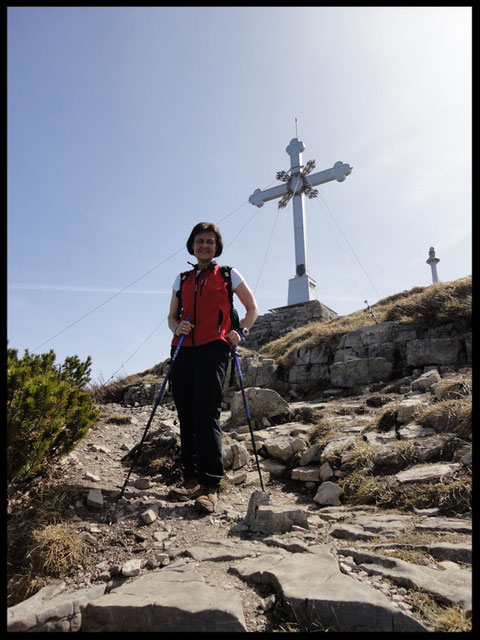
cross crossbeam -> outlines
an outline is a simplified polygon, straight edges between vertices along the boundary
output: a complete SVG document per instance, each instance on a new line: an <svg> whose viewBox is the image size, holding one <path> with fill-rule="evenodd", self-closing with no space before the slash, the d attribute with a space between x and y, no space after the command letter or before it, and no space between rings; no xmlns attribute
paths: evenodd
<svg viewBox="0 0 480 640"><path fill-rule="evenodd" d="M331 168L306 176L302 171L302 153L305 149L305 145L295 137L290 142L286 149L291 161L290 172L290 179L285 183L266 190L256 189L249 198L249 203L261 208L268 201L289 196L293 197L294 238L295 242L296 276L289 280L288 301L289 305L316 299L316 285L314 280L309 276L307 266L307 253L306 226L304 202L304 193L306 189L335 180L342 183L353 169L349 165L340 161L335 163ZM317 193L313 193L308 197L313 197Z"/></svg>

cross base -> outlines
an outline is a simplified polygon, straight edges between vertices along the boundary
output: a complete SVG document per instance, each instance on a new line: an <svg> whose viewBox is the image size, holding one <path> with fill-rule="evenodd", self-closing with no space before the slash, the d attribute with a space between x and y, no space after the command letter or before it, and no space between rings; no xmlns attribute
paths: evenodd
<svg viewBox="0 0 480 640"><path fill-rule="evenodd" d="M303 274L303 275L295 277L289 280L288 293L288 305L292 305L317 299L316 288L316 282L308 274Z"/></svg>

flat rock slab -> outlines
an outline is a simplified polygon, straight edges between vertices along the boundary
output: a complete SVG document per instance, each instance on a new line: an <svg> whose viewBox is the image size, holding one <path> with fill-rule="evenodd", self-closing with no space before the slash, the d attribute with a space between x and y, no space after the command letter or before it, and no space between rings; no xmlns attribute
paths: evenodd
<svg viewBox="0 0 480 640"><path fill-rule="evenodd" d="M365 513L366 512L352 513L347 521L334 524L341 512L336 513L323 509L319 513L320 518L328 520L333 517L334 523L329 533L336 538L342 538L356 540L368 540L376 538L389 538L408 533L430 532L437 533L448 533L471 534L472 530L471 522L464 519L426 516L419 520L419 516L415 516L399 514ZM344 515L348 515L347 511L343 511Z"/></svg>
<svg viewBox="0 0 480 640"><path fill-rule="evenodd" d="M462 562L468 564L472 564L472 544L458 543L439 542L437 543L432 543L424 547L427 552L438 560L442 561L447 560L455 562Z"/></svg>
<svg viewBox="0 0 480 640"><path fill-rule="evenodd" d="M413 529L414 521L412 517L408 515L394 514L354 514L348 522L340 522L332 527L330 532L333 537L358 540L368 540L379 537L383 538L388 537L395 537L404 532Z"/></svg>
<svg viewBox="0 0 480 640"><path fill-rule="evenodd" d="M136 632L140 629L144 632L247 632L242 604L239 596L231 591L206 585L202 576L191 567L187 565L179 569L165 569L145 575L133 581L123 585L86 606L82 618L82 632Z"/></svg>
<svg viewBox="0 0 480 640"><path fill-rule="evenodd" d="M245 559L245 558L257 556L259 552L259 546L245 541L240 544L228 543L205 540L196 545L189 548L185 553L196 561L228 562L228 561Z"/></svg>
<svg viewBox="0 0 480 640"><path fill-rule="evenodd" d="M431 463L415 465L410 468L400 472L395 476L400 483L426 482L431 481L439 481L443 478L453 475L456 471L460 470L461 466L459 463L441 463Z"/></svg>
<svg viewBox="0 0 480 640"><path fill-rule="evenodd" d="M418 531L431 531L438 532L459 533L472 534L472 525L470 520L455 518L429 517L420 522L415 525L415 529Z"/></svg>
<svg viewBox="0 0 480 640"><path fill-rule="evenodd" d="M356 632L369 631L426 631L425 627L410 616L396 609L381 592L342 573L336 560L325 545L316 545L309 548L313 553L294 553L286 555L273 555L244 561L231 567L230 570L245 579L273 586L287 608L291 610L297 620L318 630L352 631Z"/></svg>
<svg viewBox="0 0 480 640"><path fill-rule="evenodd" d="M466 569L435 569L421 565L416 565L394 557L390 557L352 549L342 549L338 550L343 554L352 556L357 564L369 574L380 575L391 580L398 585L408 588L412 588L427 593L451 606L458 605L467 612L471 611L472 603L472 573Z"/></svg>
<svg viewBox="0 0 480 640"><path fill-rule="evenodd" d="M72 591L66 589L66 584L60 580L54 580L31 597L8 609L7 616L7 631L11 632L50 631L66 631L74 630L71 624L64 624L67 620L80 615L83 606L90 600L95 600L104 594L106 585L98 585L84 589Z"/></svg>

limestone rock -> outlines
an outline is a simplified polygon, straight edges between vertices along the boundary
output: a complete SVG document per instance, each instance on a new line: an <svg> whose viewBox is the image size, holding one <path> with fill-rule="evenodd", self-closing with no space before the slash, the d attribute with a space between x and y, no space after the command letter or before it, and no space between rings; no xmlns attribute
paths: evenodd
<svg viewBox="0 0 480 640"><path fill-rule="evenodd" d="M282 436L284 437L275 437L263 443L263 448L267 453L270 456L281 461L286 462L292 458L296 454L306 448L306 443L304 439L297 437Z"/></svg>
<svg viewBox="0 0 480 640"><path fill-rule="evenodd" d="M139 575L141 568L143 562L139 559L131 559L124 563L121 569L122 576L130 577Z"/></svg>
<svg viewBox="0 0 480 640"><path fill-rule="evenodd" d="M292 553L285 557L273 556L260 563L258 559L245 561L231 568L245 579L251 579L256 582L272 585L282 599L284 606L292 612L296 620L305 625L315 624L316 628L326 630L363 632L367 631L426 631L423 626L410 616L396 609L384 595L374 588L359 582L342 573L335 559L324 545L317 545L314 553Z"/></svg>
<svg viewBox="0 0 480 640"><path fill-rule="evenodd" d="M424 391L431 388L441 380L441 376L436 369L432 369L423 374L413 381L412 380L411 386L412 390L417 390Z"/></svg>
<svg viewBox="0 0 480 640"><path fill-rule="evenodd" d="M387 557L363 551L350 550L360 567L371 574L384 576L405 587L420 590L448 602L451 605L459 605L467 612L471 611L472 602L471 571L460 569L448 569L440 570L420 565L415 565L395 557Z"/></svg>
<svg viewBox="0 0 480 640"><path fill-rule="evenodd" d="M86 603L101 597L104 593L106 588L105 584L72 591L66 588L65 582L58 580L54 580L34 595L20 603L8 609L7 616L7 631L11 632L32 631L51 631L55 632L78 631L80 627L81 612Z"/></svg>
<svg viewBox="0 0 480 640"><path fill-rule="evenodd" d="M246 465L250 459L250 455L247 449L243 444L239 443L233 443L231 446L233 455L232 462L232 469L236 470Z"/></svg>
<svg viewBox="0 0 480 640"><path fill-rule="evenodd" d="M134 484L135 488L142 489L144 490L150 488L151 484L151 479L149 478L140 477L135 480Z"/></svg>
<svg viewBox="0 0 480 640"><path fill-rule="evenodd" d="M336 484L330 481L326 481L321 484L316 493L314 500L317 504L324 505L341 505L339 498L343 493L343 489Z"/></svg>
<svg viewBox="0 0 480 640"><path fill-rule="evenodd" d="M269 473L274 477L280 478L284 475L287 469L287 466L281 462L277 460L267 458L261 461L260 464L261 468Z"/></svg>
<svg viewBox="0 0 480 640"><path fill-rule="evenodd" d="M240 596L232 591L206 585L202 576L192 568L177 569L168 567L147 574L117 588L86 606L82 620L82 632L89 632L163 632L247 632Z"/></svg>
<svg viewBox="0 0 480 640"><path fill-rule="evenodd" d="M407 343L406 360L408 365L415 366L456 364L461 361L462 342L457 338L428 338L420 340L413 340Z"/></svg>
<svg viewBox="0 0 480 640"><path fill-rule="evenodd" d="M255 491L250 498L247 515L243 523L250 528L250 530L263 533L279 533L291 531L294 525L309 529L306 513L302 509L294 506L290 507L277 507L272 504L270 497L266 493L259 491Z"/></svg>
<svg viewBox="0 0 480 640"><path fill-rule="evenodd" d="M367 384L381 381L385 382L390 379L392 371L392 363L381 357L373 358L356 358L341 362L333 363L330 367L331 382L334 386L351 388L359 384Z"/></svg>
<svg viewBox="0 0 480 640"><path fill-rule="evenodd" d="M427 482L433 480L439 481L442 478L447 477L452 475L462 467L459 463L428 463L426 464L415 465L410 468L396 474L396 478L400 483L421 482Z"/></svg>
<svg viewBox="0 0 480 640"><path fill-rule="evenodd" d="M87 506L96 509L101 509L103 506L103 495L101 489L91 489L88 493L86 501Z"/></svg>
<svg viewBox="0 0 480 640"><path fill-rule="evenodd" d="M251 418L258 419L265 417L269 418L284 415L288 415L289 411L288 403L275 391L271 389L262 389L258 387L250 387L245 389L245 393ZM239 391L233 395L230 408L231 410L231 419L232 425L245 424L247 421L242 393Z"/></svg>
<svg viewBox="0 0 480 640"><path fill-rule="evenodd" d="M397 409L397 413L396 418L399 423L404 424L408 423L414 420L417 413L422 410L425 406L425 397L421 396L415 396L413 397L405 398L398 404Z"/></svg>
<svg viewBox="0 0 480 640"><path fill-rule="evenodd" d="M317 465L311 465L309 466L298 467L293 469L292 468L291 477L292 480L299 480L305 482L318 482L320 479L320 467Z"/></svg>
<svg viewBox="0 0 480 640"><path fill-rule="evenodd" d="M141 518L142 520L145 524L149 524L153 523L156 519L157 518L157 514L154 509L149 509L147 510L141 514Z"/></svg>

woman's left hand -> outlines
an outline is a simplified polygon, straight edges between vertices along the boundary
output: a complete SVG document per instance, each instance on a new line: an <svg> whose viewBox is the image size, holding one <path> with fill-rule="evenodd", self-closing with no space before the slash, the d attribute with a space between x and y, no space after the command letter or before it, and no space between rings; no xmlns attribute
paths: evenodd
<svg viewBox="0 0 480 640"><path fill-rule="evenodd" d="M242 339L237 331L233 330L232 330L225 336L231 346L237 346L242 340Z"/></svg>

